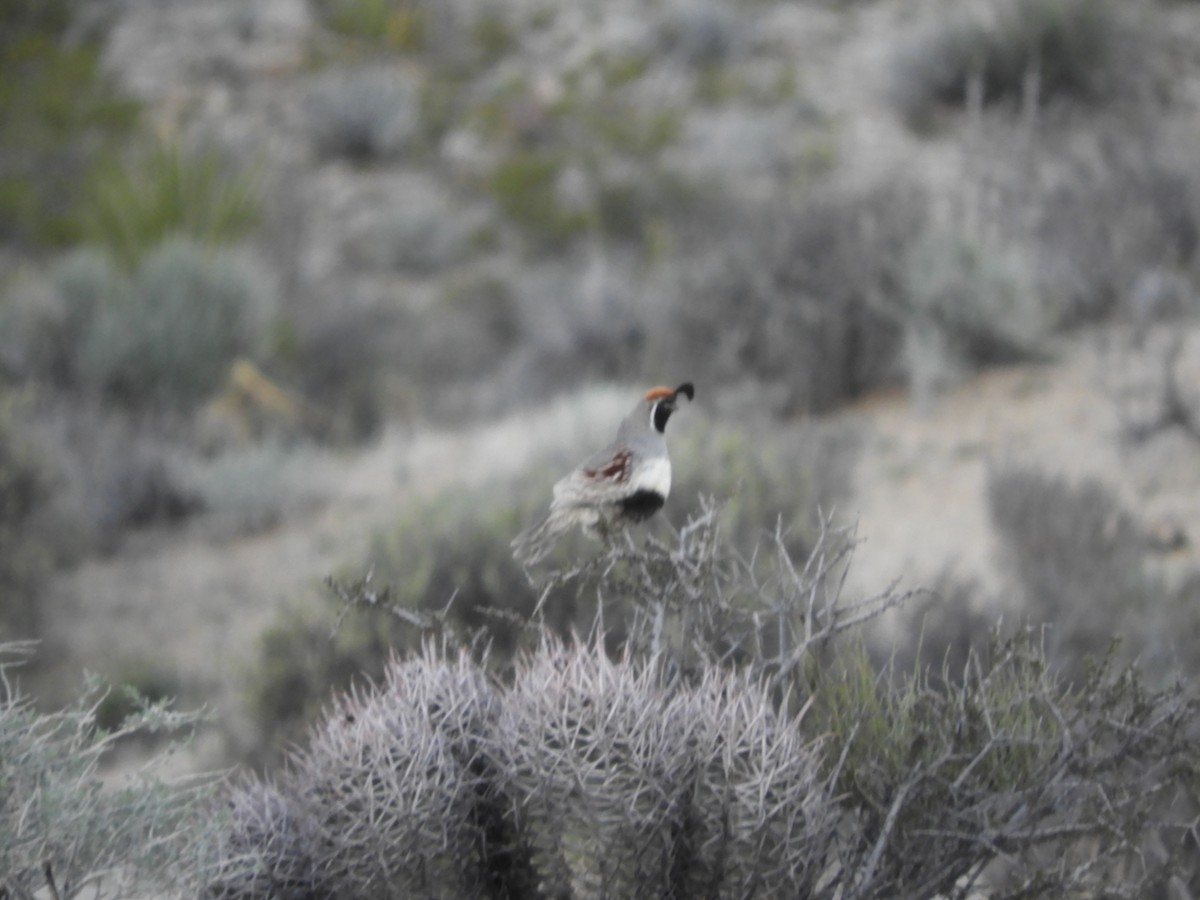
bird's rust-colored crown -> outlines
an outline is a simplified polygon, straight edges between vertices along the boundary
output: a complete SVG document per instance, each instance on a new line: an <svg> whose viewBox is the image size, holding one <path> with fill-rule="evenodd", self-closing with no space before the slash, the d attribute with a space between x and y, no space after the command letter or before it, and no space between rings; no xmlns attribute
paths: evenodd
<svg viewBox="0 0 1200 900"><path fill-rule="evenodd" d="M644 396L645 402L652 402L667 397L673 396L676 392L674 389L663 386L656 386L647 391Z"/></svg>

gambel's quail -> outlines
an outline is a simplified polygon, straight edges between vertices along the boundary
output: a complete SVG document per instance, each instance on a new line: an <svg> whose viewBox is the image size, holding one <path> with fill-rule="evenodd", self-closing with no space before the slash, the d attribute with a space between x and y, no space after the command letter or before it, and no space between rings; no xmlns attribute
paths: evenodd
<svg viewBox="0 0 1200 900"><path fill-rule="evenodd" d="M541 523L523 532L512 543L515 559L526 565L534 564L544 557L562 534L577 525L590 535L606 540L615 528L647 520L665 504L671 486L671 467L664 435L665 428L681 394L691 401L694 397L694 387L689 381L675 389L660 387L651 388L622 422L614 441L555 484L548 517Z"/></svg>

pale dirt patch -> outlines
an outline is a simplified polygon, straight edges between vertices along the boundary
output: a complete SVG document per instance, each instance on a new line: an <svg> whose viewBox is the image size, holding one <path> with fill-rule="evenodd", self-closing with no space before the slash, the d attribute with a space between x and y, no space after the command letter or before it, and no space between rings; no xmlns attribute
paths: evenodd
<svg viewBox="0 0 1200 900"><path fill-rule="evenodd" d="M875 592L899 578L907 585L930 585L946 572L974 580L1006 608L1016 607L1015 587L1003 568L1003 555L990 525L986 493L988 467L1009 465L1027 467L1074 482L1095 477L1116 494L1152 535L1175 529L1187 536L1200 530L1200 506L1195 502L1200 470L1200 444L1173 428L1137 444L1124 438L1111 386L1120 373L1113 373L1113 342L1126 340L1118 331L1083 335L1061 345L1053 364L1018 366L982 373L940 398L928 410L917 409L905 395L881 395L858 404L851 412L871 423L855 481L855 498L843 507L846 517L856 519L863 543L847 582L852 592ZM1184 569L1194 555L1185 546L1162 564Z"/></svg>

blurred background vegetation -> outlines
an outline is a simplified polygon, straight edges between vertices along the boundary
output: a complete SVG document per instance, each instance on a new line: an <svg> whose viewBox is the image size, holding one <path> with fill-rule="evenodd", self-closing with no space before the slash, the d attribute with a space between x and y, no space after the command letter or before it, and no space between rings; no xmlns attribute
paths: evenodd
<svg viewBox="0 0 1200 900"><path fill-rule="evenodd" d="M27 679L41 702L69 701L85 668L153 698L174 694L215 708L191 764L271 766L337 687L383 676L389 652L414 645L397 608L487 634L498 671L522 643L539 596L509 555L508 540L545 507L554 478L603 441L647 384L694 380L699 400L671 423L676 483L658 539L716 497L725 536L745 555L776 533L797 561L817 547L825 516L863 525L846 592L869 597L897 579L925 581L937 595L881 617L863 640L876 667L964 660L999 620L1044 626L1049 660L1074 679L1114 638L1160 682L1196 672L1198 558L1188 536L1200 526L1197 288L1200 270L1200 174L1197 170L1200 5L1182 0L854 0L680 0L600 4L446 0L217 0L199 5L133 0L0 0L0 638L43 641ZM596 598L561 589L544 600L547 627L564 637L591 626ZM388 601L337 620L346 595L322 584L368 584ZM563 545L555 566L593 552L582 542Z"/></svg>

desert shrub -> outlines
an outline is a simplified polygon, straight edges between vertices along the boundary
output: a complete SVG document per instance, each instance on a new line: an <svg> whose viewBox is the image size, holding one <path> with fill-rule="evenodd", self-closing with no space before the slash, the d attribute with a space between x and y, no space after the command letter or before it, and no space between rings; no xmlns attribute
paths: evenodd
<svg viewBox="0 0 1200 900"><path fill-rule="evenodd" d="M10 399L0 392L0 595L4 596L0 609L0 635L30 638L38 634L38 591L53 561L53 554L36 526L36 517L48 498L51 486L42 455L21 431Z"/></svg>
<svg viewBox="0 0 1200 900"><path fill-rule="evenodd" d="M307 399L325 421L321 436L334 442L358 441L377 433L383 423L388 396L386 377L395 352L390 339L394 331L395 317L382 310L332 309L326 305L309 314L284 321L283 328L288 332L284 346L275 348L274 356L278 359L287 384L294 386L298 394Z"/></svg>
<svg viewBox="0 0 1200 900"><path fill-rule="evenodd" d="M9 366L18 377L39 379L61 387L77 387L81 382L80 354L100 307L119 302L123 286L110 261L98 252L79 250L68 255L52 268L49 287L39 290L36 286L19 283L13 287L0 305L0 343Z"/></svg>
<svg viewBox="0 0 1200 900"><path fill-rule="evenodd" d="M178 733L196 724L197 716L172 712L162 703L143 706L112 731L102 731L96 718L104 696L100 686L91 686L70 707L54 713L39 712L10 679L11 666L29 654L30 646L9 643L0 648L0 785L0 893L21 900L44 896L75 896L94 890L105 896L138 895L150 889L169 890L195 885L211 835L224 826L220 818L212 818L212 779L172 785L158 780L149 771L107 785L100 768L104 756L117 742L144 733Z"/></svg>
<svg viewBox="0 0 1200 900"><path fill-rule="evenodd" d="M93 167L115 151L134 128L138 115L138 105L121 94L99 63L103 35L78 28L68 41L78 6L65 0L9 0L0 7L0 239L29 246L60 245L77 241L83 234L80 199Z"/></svg>
<svg viewBox="0 0 1200 900"><path fill-rule="evenodd" d="M247 172L235 170L213 149L188 150L177 143L162 141L126 160L97 167L91 176L83 216L85 238L93 245L104 249L125 269L134 270L149 251L172 235L183 235L209 250L241 237L259 221L259 199L255 179Z"/></svg>
<svg viewBox="0 0 1200 900"><path fill-rule="evenodd" d="M361 679L378 680L391 648L413 649L424 627L490 643L492 663L502 668L539 633L531 625L536 613L539 626L559 635L589 631L600 617L616 641L622 638L631 609L618 598L600 606L589 582L530 584L529 576L513 559L509 541L546 513L553 479L577 460L560 451L545 451L531 463L534 476L494 481L483 487L454 487L413 498L394 524L376 533L364 560L346 568L346 573L370 572L370 582L356 581L356 574L338 576L323 604L294 604L265 635L250 678L250 701L266 740L276 732L291 734L313 715L328 691ZM789 551L805 555L820 536L820 507L832 508L846 493L860 434L852 424L824 427L809 424L762 435L756 428L705 419L699 408L679 414L697 419L670 436L676 480L668 506L659 519L632 533L633 542L661 539L702 509L705 495L730 497L723 508L723 526L733 539L748 545L777 530ZM551 568L595 564L604 557L599 543L571 533L550 552ZM346 617L334 628L336 609L350 604L361 607L360 614Z"/></svg>
<svg viewBox="0 0 1200 900"><path fill-rule="evenodd" d="M440 194L415 190L395 208L390 208L373 217L359 233L350 237L345 244L345 252L351 260L374 268L389 269L420 275L434 274L461 262L470 253L472 236L469 224L463 221L462 213Z"/></svg>
<svg viewBox="0 0 1200 900"><path fill-rule="evenodd" d="M342 158L361 163L385 160L397 157L408 149L417 135L420 120L416 87L404 72L392 69L368 69L347 74L333 73L319 84L310 95L308 109L311 130L318 153L325 158Z"/></svg>
<svg viewBox="0 0 1200 900"><path fill-rule="evenodd" d="M933 223L926 196L913 185L893 184L851 194L845 188L814 191L796 204L731 202L710 210L702 203L685 235L667 301L648 316L657 340L647 345L647 357L697 371L697 379L728 385L752 381L756 395L776 413L825 412L873 389L905 381L922 396L978 368L1043 357L1048 337L1060 323L1060 310L1045 297L1037 277L1037 259L1017 245L984 242ZM709 231L720 220L720 233Z"/></svg>
<svg viewBox="0 0 1200 900"><path fill-rule="evenodd" d="M1060 664L1077 663L1087 654L1102 653L1113 634L1123 634L1132 645L1129 649L1136 654L1139 630L1133 627L1152 587L1143 565L1147 536L1111 490L1094 478L1077 482L1020 467L995 467L988 472L987 494L991 518L1025 598L1027 614L1033 622L1050 624L1049 649Z"/></svg>
<svg viewBox="0 0 1200 900"><path fill-rule="evenodd" d="M947 683L960 684L967 676L972 654L984 653L995 638L1000 619L994 610L1001 608L995 598L985 595L979 584L947 571L940 574L927 591L893 614L892 619L870 635L867 644L874 669L907 678L918 672L935 672Z"/></svg>
<svg viewBox="0 0 1200 900"><path fill-rule="evenodd" d="M186 476L186 482L194 491L198 504L204 511L204 530L209 539L225 539L260 532L276 526L295 514L317 506L326 497L329 486L322 464L323 460L311 447L288 445L281 441L269 439L249 446L233 448L192 465Z"/></svg>
<svg viewBox="0 0 1200 900"><path fill-rule="evenodd" d="M673 7L660 24L660 40L668 51L679 56L690 65L704 67L719 65L727 61L733 50L739 36L738 19L734 11L718 3L701 2Z"/></svg>
<svg viewBox="0 0 1200 900"><path fill-rule="evenodd" d="M560 199L558 188L565 161L561 154L539 151L515 153L500 162L491 174L488 185L491 194L504 214L535 241L536 245L547 250L559 249L587 227L588 217L583 211L571 208Z"/></svg>
<svg viewBox="0 0 1200 900"><path fill-rule="evenodd" d="M46 391L29 421L30 433L43 450L44 464L53 475L53 489L40 508L40 516L45 518L44 532L52 541L56 563L69 563L92 551L113 552L129 529L151 526L172 526L202 509L204 500L192 484L182 460L183 451L162 436L163 420L138 414L131 415L98 402Z"/></svg>
<svg viewBox="0 0 1200 900"><path fill-rule="evenodd" d="M172 239L158 246L129 279L94 258L65 267L61 278L64 305L77 307L64 314L64 328L55 338L61 350L50 359L68 357L73 385L134 407L166 405L193 406L210 395L222 381L236 355L253 350L270 301L264 279L246 261L221 252L211 254L187 239Z"/></svg>
<svg viewBox="0 0 1200 900"><path fill-rule="evenodd" d="M1146 65L1131 45L1137 33L1120 5L1104 0L1016 0L999 8L993 22L987 23L961 16L938 23L899 54L894 70L893 95L898 107L915 124L925 123L936 108L966 105L972 80L977 82L980 103L1015 106L1027 100L1032 78L1036 78L1037 102L1062 100L1094 104L1109 101L1145 73Z"/></svg>
<svg viewBox="0 0 1200 900"><path fill-rule="evenodd" d="M912 391L919 397L927 396L971 370L1037 358L1056 322L1038 292L1031 268L1014 251L984 247L961 236L929 229L918 237L906 252L897 293L898 313L904 324L904 364Z"/></svg>
<svg viewBox="0 0 1200 900"><path fill-rule="evenodd" d="M2 318L15 346L9 358L22 375L35 377L87 395L101 396L132 408L191 408L209 396L222 382L237 355L254 351L273 302L267 276L251 259L222 251L210 251L188 238L173 238L158 245L131 274L120 271L108 257L92 250L75 251L52 270L52 290L40 294L31 288L24 299L7 303Z"/></svg>
<svg viewBox="0 0 1200 900"><path fill-rule="evenodd" d="M1084 684L1062 681L1037 639L1027 632L970 654L961 687L947 691L938 678L921 673L896 687L894 680L877 675L851 652L836 664L833 682L816 681L810 727L822 728L839 754L831 790L845 790L858 832L843 848L844 873L851 883L873 885L864 895L919 897L951 890L964 897L972 885L1002 896L1027 896L1039 889L1055 895L1085 895L1118 886L1133 897L1188 865L1169 853L1152 860L1145 853L1146 841L1173 840L1195 787L1191 774L1173 782L1167 747L1187 731L1193 714L1174 689L1159 694L1143 686L1137 672L1107 660L1094 668ZM1147 770L1127 766L1126 750L1145 755ZM1151 730L1135 737L1126 730L1133 717ZM1110 806L1108 778L1117 801ZM1146 815L1157 823L1145 829Z"/></svg>
<svg viewBox="0 0 1200 900"><path fill-rule="evenodd" d="M508 543L534 514L530 504L520 502L513 485L467 491L443 491L412 501L394 525L377 533L367 554L369 579L340 578L330 582L322 603L294 603L264 635L250 681L250 702L265 738L277 732L292 734L317 711L331 687L343 688L359 680L381 678L388 655L398 648L415 649L425 627L465 636L485 630L498 658L509 659L538 600L512 554ZM576 619L577 601L565 596L547 620L564 633ZM338 618L335 614L353 600L363 607L360 615Z"/></svg>
<svg viewBox="0 0 1200 900"><path fill-rule="evenodd" d="M274 789L249 785L233 806L263 808L233 832L241 839L266 826L240 884L268 885L279 871L323 896L400 896L404 891L465 897L566 896L774 896L800 887L804 896L920 898L992 890L1011 896L1144 892L1187 865L1177 854L1147 852L1148 847L1180 847L1191 818L1184 799L1196 789L1191 736L1200 707L1186 690L1148 691L1134 671L1103 657L1073 688L1058 678L1037 639L1026 631L971 653L958 686L950 690L935 669L904 676L873 670L856 635L861 623L904 601L893 593L858 604L840 600L841 541L829 531L807 565L792 561L778 541L743 555L723 542L711 509L682 529L673 543L613 547L599 560L554 575L619 598L637 610L619 654L606 652L599 634L565 643L544 635L502 681L485 676L489 661L427 644L423 654L394 661L380 688L339 698ZM479 840L480 807L501 818L492 840ZM215 896L249 895L218 878Z"/></svg>
<svg viewBox="0 0 1200 900"><path fill-rule="evenodd" d="M1162 152L1162 139L1151 134L1145 141L1103 140L1100 152L1089 158L1073 154L1067 173L1037 199L1032 238L1049 251L1042 256L1040 271L1042 292L1055 299L1063 325L1070 326L1096 321L1115 314L1143 323L1154 314L1140 303L1137 288L1146 274L1161 270L1187 276L1195 266L1200 240L1200 194L1192 170L1174 163Z"/></svg>
<svg viewBox="0 0 1200 900"><path fill-rule="evenodd" d="M678 208L686 187L659 162L683 131L684 116L675 105L648 99L637 91L637 81L648 66L645 56L596 53L565 75L563 92L549 104L526 79L510 79L493 87L464 110L463 116L479 135L497 147L486 187L500 210L525 238L525 248L535 254L560 251L585 233L601 234L625 242L643 244L652 221L667 215L683 215Z"/></svg>
<svg viewBox="0 0 1200 900"><path fill-rule="evenodd" d="M177 676L160 666L145 660L129 661L112 667L112 671L105 680L110 686L94 707L95 726L101 733L113 733L121 731L127 721L136 721L147 707L168 705L179 695L181 686Z"/></svg>
<svg viewBox="0 0 1200 900"><path fill-rule="evenodd" d="M922 201L911 189L889 187L851 196L819 191L800 204L772 205L719 202L716 208L697 210L678 265L677 284L651 324L657 341L647 347L648 356L682 371L691 371L698 382L727 385L752 380L758 385L758 401L781 413L829 410L868 390L900 379L901 318L891 301L906 264L906 252L925 215Z"/></svg>

